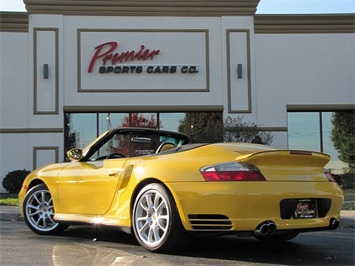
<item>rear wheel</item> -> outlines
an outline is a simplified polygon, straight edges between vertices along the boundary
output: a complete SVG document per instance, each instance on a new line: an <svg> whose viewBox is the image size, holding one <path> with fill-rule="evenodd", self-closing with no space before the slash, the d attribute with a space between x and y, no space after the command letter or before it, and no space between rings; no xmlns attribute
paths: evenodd
<svg viewBox="0 0 355 266"><path fill-rule="evenodd" d="M135 200L132 217L134 234L140 244L149 251L160 252L166 252L180 249L186 244L189 239L189 236L182 226L180 218L172 197L165 187L160 184L154 183L146 186L142 189Z"/></svg>
<svg viewBox="0 0 355 266"><path fill-rule="evenodd" d="M51 194L47 187L43 184L39 184L28 191L24 199L23 206L23 212L25 221L29 228L33 231L38 234L45 235L49 235L58 233L66 229L68 226L58 223L54 221L54 208Z"/></svg>

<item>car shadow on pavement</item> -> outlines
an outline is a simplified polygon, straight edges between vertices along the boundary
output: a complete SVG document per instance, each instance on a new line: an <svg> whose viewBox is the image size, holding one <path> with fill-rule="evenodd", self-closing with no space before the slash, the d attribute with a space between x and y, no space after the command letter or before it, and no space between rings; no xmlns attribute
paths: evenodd
<svg viewBox="0 0 355 266"><path fill-rule="evenodd" d="M166 258L166 256L173 256L188 259L189 257L196 259L224 260L227 264L239 262L272 264L295 265L353 265L354 259L349 256L343 256L341 247L335 243L333 247L329 244L330 239L337 237L338 241L342 241L342 236L336 236L338 231L331 231L330 235L322 233L311 233L301 234L293 240L280 243L266 243L258 240L253 237L239 238L233 235L228 236L204 238L195 238L191 240L190 244L180 251L167 254L158 254L147 251L139 245L134 236L120 231L116 228L101 226L71 226L60 235L63 237L68 237L79 240L84 239L92 240L93 242L104 243L104 245L113 249L127 248L132 249L134 253L141 254L148 258L153 256L157 257Z"/></svg>
<svg viewBox="0 0 355 266"><path fill-rule="evenodd" d="M118 242L124 244L130 245L139 246L139 244L133 236L125 233L121 231L114 227L107 226L93 225L71 225L70 227L60 234L60 236L67 237L82 239L88 239L93 241L112 242Z"/></svg>

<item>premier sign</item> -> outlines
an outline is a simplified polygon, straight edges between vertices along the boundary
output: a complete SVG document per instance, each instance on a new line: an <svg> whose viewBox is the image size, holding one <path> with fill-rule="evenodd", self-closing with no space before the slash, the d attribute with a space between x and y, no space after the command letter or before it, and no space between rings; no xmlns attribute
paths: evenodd
<svg viewBox="0 0 355 266"><path fill-rule="evenodd" d="M133 50L120 52L120 51L115 52L116 48L118 51L118 46L119 46L118 42L109 42L101 44L95 47L96 51L91 60L88 70L89 73L91 73L95 63L97 60L102 58L102 65L110 64L111 65L116 65L117 63L121 63L130 61L132 62L136 60L142 60L144 61L149 60L153 60L156 55L159 55L160 50L154 50L146 49L144 45L141 45L138 51Z"/></svg>
<svg viewBox="0 0 355 266"><path fill-rule="evenodd" d="M79 74L79 91L155 91L208 91L208 75L207 71L208 63L208 35L206 31L180 32L182 31L126 32L89 32L85 30L80 32L79 45L79 57L80 61Z"/></svg>
<svg viewBox="0 0 355 266"><path fill-rule="evenodd" d="M188 73L193 74L198 73L197 66L149 66L151 65L144 66L140 65L136 66L126 66L118 65L126 62L143 61L153 61L156 56L160 54L160 49L154 50L147 49L145 45L141 45L139 50L119 51L119 43L114 41L101 44L95 47L96 51L91 60L88 68L88 72L91 73L93 69L96 62L102 60L101 65L103 65L99 67L99 73L103 74L107 73L124 74L133 73L140 74L144 72L144 69L147 74L168 73L176 73L179 69L181 73L185 74Z"/></svg>

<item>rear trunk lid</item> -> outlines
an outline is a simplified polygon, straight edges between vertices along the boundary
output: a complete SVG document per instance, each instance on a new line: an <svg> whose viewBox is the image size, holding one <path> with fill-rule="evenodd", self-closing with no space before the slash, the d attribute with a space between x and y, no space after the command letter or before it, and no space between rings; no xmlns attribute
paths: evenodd
<svg viewBox="0 0 355 266"><path fill-rule="evenodd" d="M271 150L269 151L262 151L249 154L240 155L235 159L238 161L250 163L259 168L265 178L269 181L292 181L294 182L299 181L322 182L320 181L329 182L324 172L324 166L330 161L330 156L323 153L305 151L287 150Z"/></svg>

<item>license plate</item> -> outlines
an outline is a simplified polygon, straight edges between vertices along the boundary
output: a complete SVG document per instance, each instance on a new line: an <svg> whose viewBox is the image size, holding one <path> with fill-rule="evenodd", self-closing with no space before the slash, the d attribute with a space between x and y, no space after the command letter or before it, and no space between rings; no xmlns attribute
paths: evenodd
<svg viewBox="0 0 355 266"><path fill-rule="evenodd" d="M302 219L313 218L317 217L316 201L312 199L299 199L295 209L293 217L297 219Z"/></svg>

